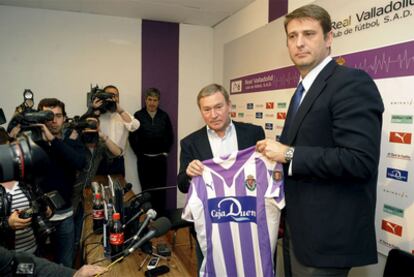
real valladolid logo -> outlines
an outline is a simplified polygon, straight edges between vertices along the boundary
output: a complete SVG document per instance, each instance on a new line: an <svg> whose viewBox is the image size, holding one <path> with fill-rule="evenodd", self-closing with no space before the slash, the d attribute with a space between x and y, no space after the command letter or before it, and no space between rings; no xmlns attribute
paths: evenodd
<svg viewBox="0 0 414 277"><path fill-rule="evenodd" d="M334 33L334 37L340 37L344 35L348 35L357 32L366 30L372 28L378 27L382 24L385 24L397 21L408 17L413 15L413 11L411 9L414 5L414 0L404 0L396 1L392 0L394 1L390 1L384 5L375 6L368 9L356 12L354 16L353 15L349 15L346 17L339 20L335 20L332 22L332 26Z"/></svg>

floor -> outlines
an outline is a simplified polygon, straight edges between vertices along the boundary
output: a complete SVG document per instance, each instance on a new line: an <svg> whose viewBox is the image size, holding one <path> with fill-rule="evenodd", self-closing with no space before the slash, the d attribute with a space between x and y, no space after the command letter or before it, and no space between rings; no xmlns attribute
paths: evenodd
<svg viewBox="0 0 414 277"><path fill-rule="evenodd" d="M197 265L195 251L195 243L194 239L189 234L189 228L183 228L178 230L176 236L176 245L173 251L178 256L189 273L193 276L197 276ZM169 241L173 242L172 241L173 233L171 230L168 235L169 237ZM192 246L190 243L190 237L192 241Z"/></svg>

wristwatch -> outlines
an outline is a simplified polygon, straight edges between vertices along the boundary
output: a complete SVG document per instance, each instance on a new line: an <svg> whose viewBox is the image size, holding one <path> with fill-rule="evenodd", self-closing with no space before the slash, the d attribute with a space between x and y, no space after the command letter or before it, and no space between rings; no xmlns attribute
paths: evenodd
<svg viewBox="0 0 414 277"><path fill-rule="evenodd" d="M294 147L289 147L286 152L285 151L284 157L286 161L286 162L290 162L293 158L294 154L294 149L295 151Z"/></svg>

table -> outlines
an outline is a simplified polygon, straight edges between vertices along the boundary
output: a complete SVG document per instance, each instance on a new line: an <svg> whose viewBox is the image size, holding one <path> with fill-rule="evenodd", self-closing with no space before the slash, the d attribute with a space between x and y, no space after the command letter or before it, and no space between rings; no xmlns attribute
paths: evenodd
<svg viewBox="0 0 414 277"><path fill-rule="evenodd" d="M101 241L102 239L102 234L92 234L93 226L92 216L87 216L84 223L82 238L86 238L84 245L84 257L85 263L90 264L103 260L96 264L103 266L107 266L112 262L108 259L104 260L103 248ZM147 255L139 250L138 249L118 263L111 267L110 271L104 274L103 276L144 276L149 258L144 263L141 270L140 266ZM169 273L162 275L168 277L180 277L191 276L179 258L172 251L172 255L166 259L161 258L157 266L166 265L171 269ZM85 198L85 214L91 213L92 209L92 191L87 189L84 194ZM168 236L166 235L152 240L154 246L161 242L171 246ZM128 192L123 199L127 199L131 197L132 192Z"/></svg>

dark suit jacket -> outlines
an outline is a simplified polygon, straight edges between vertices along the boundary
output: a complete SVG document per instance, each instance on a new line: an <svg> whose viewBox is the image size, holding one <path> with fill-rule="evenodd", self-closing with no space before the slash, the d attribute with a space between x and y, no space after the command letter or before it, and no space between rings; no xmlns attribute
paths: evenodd
<svg viewBox="0 0 414 277"><path fill-rule="evenodd" d="M305 96L289 129L281 138L281 142L295 147L292 168L292 177L287 174L288 165L285 165L286 220L289 227L294 252L299 261L306 265L316 267L349 267L377 263L376 241L374 221L376 200L376 189L380 148L383 106L382 99L374 82L365 72L337 65L335 61L331 61L320 73Z"/></svg>
<svg viewBox="0 0 414 277"><path fill-rule="evenodd" d="M201 161L213 158L213 156L207 133L207 128L203 127L181 140L180 167L177 179L179 190L184 193L187 193L189 188L191 178L186 175L186 169L189 163L194 160L197 159ZM265 135L262 127L252 124L232 121L236 130L238 146L238 150L243 150L256 144L256 142L265 138Z"/></svg>

